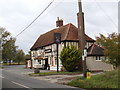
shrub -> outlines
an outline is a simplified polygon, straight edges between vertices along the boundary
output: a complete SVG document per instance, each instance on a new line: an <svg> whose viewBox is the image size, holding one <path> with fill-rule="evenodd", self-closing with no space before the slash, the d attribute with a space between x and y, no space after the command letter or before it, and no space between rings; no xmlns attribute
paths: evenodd
<svg viewBox="0 0 120 90"><path fill-rule="evenodd" d="M82 56L80 50L75 47L76 46L70 46L72 47L68 46L65 48L64 47L62 51L61 52L60 57L62 64L65 68L67 71L71 71L72 72L76 70L76 68L78 68L80 64L80 61Z"/></svg>

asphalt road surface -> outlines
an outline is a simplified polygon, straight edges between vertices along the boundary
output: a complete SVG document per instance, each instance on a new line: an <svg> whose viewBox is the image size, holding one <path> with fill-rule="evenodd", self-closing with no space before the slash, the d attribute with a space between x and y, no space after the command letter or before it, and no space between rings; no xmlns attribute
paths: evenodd
<svg viewBox="0 0 120 90"><path fill-rule="evenodd" d="M35 89L39 90L51 88L51 89L55 89L62 88L59 90L63 89L62 90L66 89L65 90L67 89L70 90L78 89L79 88L74 88L67 86L58 84L50 83L46 81L42 80L37 80L33 78L31 78L31 77L27 75L27 73L32 72L34 71L29 69L27 70L23 68L25 67L21 66L5 66L3 70L2 71L2 76L0 73L0 80L2 80L2 86L3 90L11 89L16 90L16 89L31 90L37 90Z"/></svg>

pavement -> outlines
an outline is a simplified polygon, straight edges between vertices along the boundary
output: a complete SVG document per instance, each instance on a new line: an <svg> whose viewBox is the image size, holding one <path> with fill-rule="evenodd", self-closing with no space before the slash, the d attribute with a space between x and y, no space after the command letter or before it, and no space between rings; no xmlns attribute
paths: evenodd
<svg viewBox="0 0 120 90"><path fill-rule="evenodd" d="M35 71L32 69L33 70L29 69L25 69L25 66L21 65L18 66L4 66L4 69L2 69L2 74L0 74L1 76L0 75L0 80L2 80L2 85L1 85L3 89L4 90L6 90L6 87L8 90L8 88L12 89L10 88L14 89L15 87L15 90L19 88L23 88L29 90L27 89L33 90L37 89L38 90L41 88L58 88L56 89L60 88L72 90L75 89L83 90L82 89L68 86L55 83L48 82L50 81L48 80L49 81L42 79L38 79L38 77L34 78L36 77L31 77L27 74L32 73ZM41 72L46 72L46 70L42 70ZM53 77L52 78L53 80Z"/></svg>

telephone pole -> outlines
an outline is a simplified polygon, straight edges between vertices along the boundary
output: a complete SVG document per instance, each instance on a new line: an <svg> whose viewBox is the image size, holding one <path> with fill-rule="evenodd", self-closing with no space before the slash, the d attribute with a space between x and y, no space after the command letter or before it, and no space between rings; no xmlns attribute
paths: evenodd
<svg viewBox="0 0 120 90"><path fill-rule="evenodd" d="M85 64L86 61L84 57L85 41L85 37L84 24L84 19L83 15L84 13L82 11L82 4L81 0L78 0L78 6L79 10L78 15L78 31L79 45L78 43L80 50L81 48L82 58L83 72L83 76L86 77L86 62Z"/></svg>

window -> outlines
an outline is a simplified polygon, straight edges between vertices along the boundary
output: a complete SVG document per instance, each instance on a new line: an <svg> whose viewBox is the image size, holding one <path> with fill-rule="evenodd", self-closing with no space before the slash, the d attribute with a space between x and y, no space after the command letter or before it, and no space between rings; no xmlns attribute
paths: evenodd
<svg viewBox="0 0 120 90"><path fill-rule="evenodd" d="M62 63L60 59L59 60L60 65L61 67Z"/></svg>
<svg viewBox="0 0 120 90"><path fill-rule="evenodd" d="M52 57L50 57L50 65L52 65Z"/></svg>
<svg viewBox="0 0 120 90"><path fill-rule="evenodd" d="M100 56L96 56L96 61L101 61L101 57Z"/></svg>
<svg viewBox="0 0 120 90"><path fill-rule="evenodd" d="M41 60L38 60L39 64L41 64Z"/></svg>
<svg viewBox="0 0 120 90"><path fill-rule="evenodd" d="M107 60L106 55L104 59L106 60L106 58Z"/></svg>
<svg viewBox="0 0 120 90"><path fill-rule="evenodd" d="M57 57L55 57L55 65L57 65Z"/></svg>

